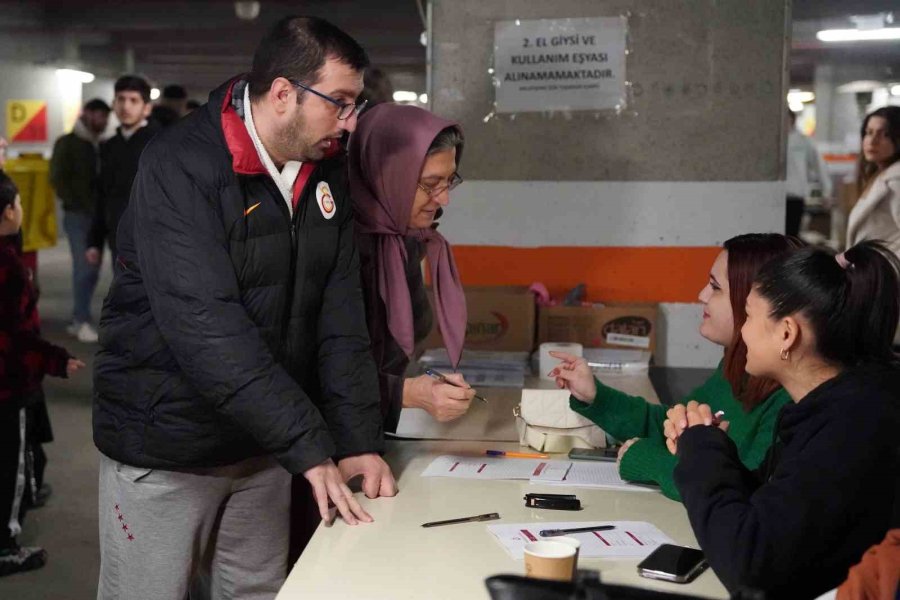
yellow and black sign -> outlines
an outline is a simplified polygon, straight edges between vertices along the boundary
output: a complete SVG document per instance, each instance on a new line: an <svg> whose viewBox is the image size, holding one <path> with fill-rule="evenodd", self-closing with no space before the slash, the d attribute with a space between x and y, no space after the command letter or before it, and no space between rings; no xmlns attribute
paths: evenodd
<svg viewBox="0 0 900 600"><path fill-rule="evenodd" d="M6 111L6 130L9 141L13 143L20 142L46 142L48 138L47 115L47 102L43 100L8 100Z"/></svg>

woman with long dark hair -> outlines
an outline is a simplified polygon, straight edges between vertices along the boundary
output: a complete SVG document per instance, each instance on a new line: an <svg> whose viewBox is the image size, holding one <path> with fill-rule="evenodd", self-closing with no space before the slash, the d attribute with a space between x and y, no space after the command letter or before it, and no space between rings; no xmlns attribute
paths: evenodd
<svg viewBox="0 0 900 600"><path fill-rule="evenodd" d="M730 423L729 434L740 449L741 461L750 468L757 468L771 444L772 432L778 412L790 399L777 383L771 379L747 376L745 372L746 348L739 333L745 318L745 301L757 272L767 261L784 255L801 246L798 240L778 234L747 234L728 239L712 265L709 280L698 296L704 307L700 331L702 336L724 348L724 357L712 377L681 401L700 400L724 412ZM627 480L657 483L668 497L679 501L680 496L671 476L678 460L667 451L663 431L667 408L620 392L601 383L593 375L585 360L565 353L554 353L563 363L551 372L560 387L566 387L572 394L570 405L572 409L592 420L612 436L624 442L619 455L620 475Z"/></svg>
<svg viewBox="0 0 900 600"><path fill-rule="evenodd" d="M895 504L900 498L900 371L891 344L900 311L900 261L884 244L868 240L835 257L822 249L805 248L763 267L747 299L747 317L741 332L747 348L746 373L778 382L793 400L780 413L771 449L759 470L751 471L740 461L740 450L716 422L710 406L693 402L671 408L664 426L670 451L679 458L674 474L696 536L712 568L730 591L748 587L763 591L771 598L811 599L839 584L868 547L880 541L896 522Z"/></svg>
<svg viewBox="0 0 900 600"><path fill-rule="evenodd" d="M863 121L861 129L861 150L857 167L857 190L859 198L848 216L847 246L852 246L864 240L875 239L885 241L895 254L900 254L900 106L887 106L870 113Z"/></svg>

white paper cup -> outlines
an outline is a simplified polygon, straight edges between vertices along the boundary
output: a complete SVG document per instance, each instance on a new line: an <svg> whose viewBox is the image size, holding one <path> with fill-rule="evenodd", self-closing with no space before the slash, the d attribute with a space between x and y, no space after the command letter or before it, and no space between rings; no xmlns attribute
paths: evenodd
<svg viewBox="0 0 900 600"><path fill-rule="evenodd" d="M581 344L575 343L556 343L549 342L540 344L539 351L539 360L540 378L547 381L554 381L554 378L547 376L550 371L563 361L550 356L550 351L568 353L580 357L583 355L583 348Z"/></svg>
<svg viewBox="0 0 900 600"><path fill-rule="evenodd" d="M575 570L577 548L569 544L555 541L540 541L527 543L524 548L525 575L528 577L561 581L571 581Z"/></svg>
<svg viewBox="0 0 900 600"><path fill-rule="evenodd" d="M573 581L578 568L578 560L580 553L580 541L574 537L564 536L553 536L552 541L565 544L574 547L576 551L573 566L572 576Z"/></svg>

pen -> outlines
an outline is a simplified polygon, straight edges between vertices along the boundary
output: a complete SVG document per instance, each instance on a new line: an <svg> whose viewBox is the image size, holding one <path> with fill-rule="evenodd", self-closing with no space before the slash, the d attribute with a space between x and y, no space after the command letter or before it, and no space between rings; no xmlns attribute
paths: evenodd
<svg viewBox="0 0 900 600"><path fill-rule="evenodd" d="M559 536L574 533L578 533L600 531L606 531L615 529L615 526L611 525L599 525L594 526L566 529L554 529L542 530L538 533L543 537L548 537Z"/></svg>
<svg viewBox="0 0 900 600"><path fill-rule="evenodd" d="M433 369L425 369L425 374L443 383L456 387L462 387L448 380L445 375ZM474 398L486 403L487 401L485 398L476 394Z"/></svg>
<svg viewBox="0 0 900 600"><path fill-rule="evenodd" d="M500 515L497 513L489 513L485 514L468 517L439 521L425 523L421 525L426 528L438 526L462 523L495 520L500 519Z"/></svg>
<svg viewBox="0 0 900 600"><path fill-rule="evenodd" d="M485 453L488 456L500 456L510 458L537 458L541 459L545 458L549 458L549 455L540 453L511 452L497 450L486 450Z"/></svg>
<svg viewBox="0 0 900 600"><path fill-rule="evenodd" d="M628 371L647 370L647 365L640 363L607 362L606 362L587 362L588 367L605 370L620 371Z"/></svg>

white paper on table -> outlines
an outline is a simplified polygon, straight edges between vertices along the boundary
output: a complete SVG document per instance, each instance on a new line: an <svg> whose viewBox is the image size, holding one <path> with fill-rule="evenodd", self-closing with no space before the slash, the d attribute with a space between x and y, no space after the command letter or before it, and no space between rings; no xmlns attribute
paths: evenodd
<svg viewBox="0 0 900 600"><path fill-rule="evenodd" d="M556 472L551 473L547 478L540 473L530 478L531 483L539 483L543 484L612 489L623 491L635 491L640 492L657 491L658 488L630 483L625 481L619 476L617 463L602 461L574 461L563 479L555 478Z"/></svg>
<svg viewBox="0 0 900 600"><path fill-rule="evenodd" d="M537 472L539 473L545 469L548 463L553 461L537 459L525 459L494 457L460 456L445 455L437 457L422 473L422 477L447 477L469 479L492 480L528 480Z"/></svg>
<svg viewBox="0 0 900 600"><path fill-rule="evenodd" d="M638 521L584 521L574 522L529 523L488 525L487 529L513 558L519 560L523 559L525 544L532 541L552 540L552 537L541 537L539 531L549 529L566 529L584 527L595 525L613 525L615 529L606 531L588 532L568 535L581 541L579 558L644 558L662 544L674 544L673 540L651 523Z"/></svg>

